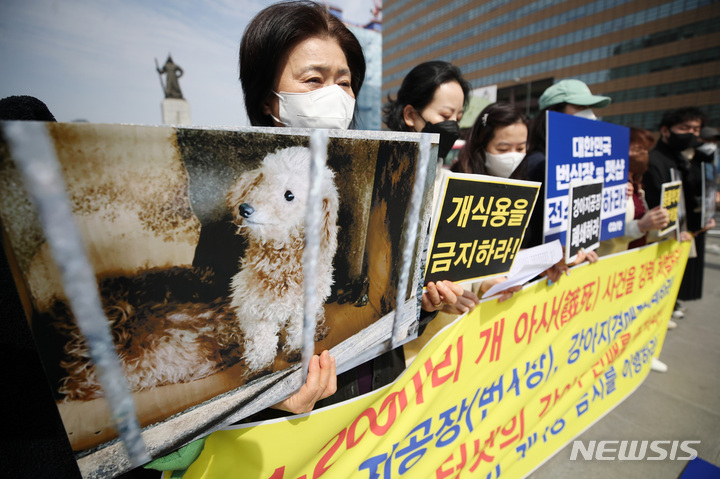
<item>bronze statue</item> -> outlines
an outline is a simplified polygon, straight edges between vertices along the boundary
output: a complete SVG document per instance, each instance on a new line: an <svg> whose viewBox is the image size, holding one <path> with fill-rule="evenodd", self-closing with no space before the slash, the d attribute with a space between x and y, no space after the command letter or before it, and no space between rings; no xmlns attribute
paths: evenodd
<svg viewBox="0 0 720 479"><path fill-rule="evenodd" d="M178 80L183 74L183 70L173 62L169 53L166 63L161 70L156 60L155 60L157 72L160 76L161 86L162 84L165 94L165 98L172 98L183 99ZM163 84L162 74L166 73L166 80Z"/></svg>

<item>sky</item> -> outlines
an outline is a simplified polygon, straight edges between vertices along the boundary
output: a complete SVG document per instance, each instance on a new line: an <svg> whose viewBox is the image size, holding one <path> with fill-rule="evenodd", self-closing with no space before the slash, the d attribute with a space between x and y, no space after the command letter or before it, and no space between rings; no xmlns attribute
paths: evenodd
<svg viewBox="0 0 720 479"><path fill-rule="evenodd" d="M174 62L185 71L179 81L184 98L189 102L193 125L240 126L249 125L244 109L237 64L239 42L249 20L263 8L275 2L267 0L0 0L0 98L15 95L30 95L44 101L59 122L83 120L95 123L125 123L153 125L162 123L161 105L164 95L160 78L155 69L155 59L162 67L170 52ZM331 4L343 9L343 20L363 25L371 19L372 0L332 0Z"/></svg>

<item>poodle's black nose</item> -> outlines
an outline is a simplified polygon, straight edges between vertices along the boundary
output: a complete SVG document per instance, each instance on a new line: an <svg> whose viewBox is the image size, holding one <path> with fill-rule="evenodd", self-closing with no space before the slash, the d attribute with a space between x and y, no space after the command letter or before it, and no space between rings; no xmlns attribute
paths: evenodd
<svg viewBox="0 0 720 479"><path fill-rule="evenodd" d="M238 206L240 216L245 218L249 218L254 212L254 208L246 203L244 203Z"/></svg>

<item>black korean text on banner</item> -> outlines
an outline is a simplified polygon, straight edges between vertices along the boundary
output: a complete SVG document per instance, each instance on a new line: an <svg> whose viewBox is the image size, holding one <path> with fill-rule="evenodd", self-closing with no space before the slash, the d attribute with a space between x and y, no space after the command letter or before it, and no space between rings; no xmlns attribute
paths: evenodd
<svg viewBox="0 0 720 479"><path fill-rule="evenodd" d="M565 254L566 261L570 262L570 258L576 255L581 249L588 251L596 249L599 245L601 230L601 218L603 185L602 181L589 183L571 182L569 192L568 239Z"/></svg>
<svg viewBox="0 0 720 479"><path fill-rule="evenodd" d="M682 181L675 181L662 184L661 197L660 205L669 211L669 219L667 227L659 232L660 237L668 233L677 229L678 225L678 211L682 189L681 191Z"/></svg>
<svg viewBox="0 0 720 479"><path fill-rule="evenodd" d="M543 230L544 244L559 238L563 245L567 245L566 231L568 210L568 189L571 181L583 181L602 180L604 184L601 223L601 240L624 236L627 183L629 176L629 128L599 121L586 119L548 110L546 120L547 134L544 218Z"/></svg>
<svg viewBox="0 0 720 479"><path fill-rule="evenodd" d="M446 280L457 282L466 281L508 272L519 248L539 190L539 183L486 176L455 173L449 173L444 177L433 224L434 228L426 266L425 283Z"/></svg>

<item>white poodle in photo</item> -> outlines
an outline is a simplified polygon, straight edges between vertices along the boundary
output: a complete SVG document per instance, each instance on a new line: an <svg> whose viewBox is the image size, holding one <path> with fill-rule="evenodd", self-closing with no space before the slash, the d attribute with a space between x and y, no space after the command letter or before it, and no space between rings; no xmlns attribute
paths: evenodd
<svg viewBox="0 0 720 479"><path fill-rule="evenodd" d="M309 149L302 147L291 147L266 155L259 168L242 173L226 196L240 235L245 235L249 243L240 263L240 270L233 278L231 284L231 306L244 339L244 358L250 373L260 371L272 365L276 356L281 333L285 333L284 353L298 353L302 347L303 311L303 269L304 227L307 197L309 193L311 156ZM333 172L325 166L322 176L322 226L317 276L317 324L321 325L324 318L323 304L330 293L333 280L332 262L337 248L337 215L339 200Z"/></svg>
<svg viewBox="0 0 720 479"><path fill-rule="evenodd" d="M310 152L306 147L292 147L267 155L259 167L241 174L226 196L239 234L246 236L247 246L238 271L232 278L230 296L216 297L212 284L212 273L203 268L185 267L151 268L130 276L111 276L99 279L99 287L116 346L131 391L139 391L167 384L185 383L209 376L244 359L249 373L254 375L273 365L281 339L289 362L301 350L303 322L303 274L304 222L310 177ZM103 395L87 344L65 302L58 300L49 313L54 328L66 338L61 365L65 370L59 389L65 401L94 399ZM318 331L322 331L324 315L323 304L330 293L333 282L332 262L337 248L337 215L339 199L332 171L325 166L322 176L322 224L320 252L318 262L316 304Z"/></svg>

